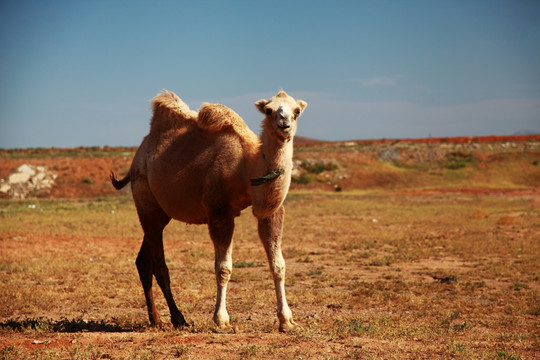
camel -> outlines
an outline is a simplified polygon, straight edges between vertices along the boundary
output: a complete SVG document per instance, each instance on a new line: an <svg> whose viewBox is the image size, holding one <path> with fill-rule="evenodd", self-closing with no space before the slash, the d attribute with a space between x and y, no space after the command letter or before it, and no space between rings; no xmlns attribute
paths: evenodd
<svg viewBox="0 0 540 360"><path fill-rule="evenodd" d="M203 104L198 112L193 111L173 92L165 91L155 96L152 101L153 112L149 132L137 150L128 173L119 181L112 171L111 182L118 191L131 182L132 194L144 235L136 264L144 291L150 323L154 325L162 324L155 305L152 289L153 275L162 290L170 311L172 325L177 328L189 325L176 305L170 287L170 278L164 255L162 231L172 218L190 224L207 224L215 251L215 271L217 286L216 304L213 319L219 330L233 329L226 307L227 286L231 276L234 220L247 206L252 206L252 212L258 222L258 234L263 244L275 285L279 330L283 332L297 327L286 299L285 290L285 263L281 249L284 214L283 203L290 185L292 168L293 140L297 126L297 120L307 106L306 101L296 100L282 90L269 100L259 100L254 105L265 116L261 123L262 129L260 137L256 136L233 110L219 104Z"/></svg>

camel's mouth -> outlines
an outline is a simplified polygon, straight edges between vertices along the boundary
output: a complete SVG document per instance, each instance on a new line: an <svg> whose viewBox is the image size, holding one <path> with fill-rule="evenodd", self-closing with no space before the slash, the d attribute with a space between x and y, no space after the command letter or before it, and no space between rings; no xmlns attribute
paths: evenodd
<svg viewBox="0 0 540 360"><path fill-rule="evenodd" d="M282 125L277 127L279 128L279 129L285 132L288 132L290 130L291 126L289 125Z"/></svg>

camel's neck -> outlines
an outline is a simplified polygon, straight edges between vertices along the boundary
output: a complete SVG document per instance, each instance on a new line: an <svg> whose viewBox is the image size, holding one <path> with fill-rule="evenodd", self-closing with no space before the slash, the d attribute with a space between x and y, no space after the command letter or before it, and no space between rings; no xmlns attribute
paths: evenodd
<svg viewBox="0 0 540 360"><path fill-rule="evenodd" d="M266 177L270 181L264 181L262 186L250 186L254 216L260 219L265 218L275 213L283 203L291 182L293 147L292 141L282 141L264 132L264 129L260 139L261 144L251 171L251 179L255 178ZM279 176L272 176L279 172Z"/></svg>
<svg viewBox="0 0 540 360"><path fill-rule="evenodd" d="M254 186L250 186L251 197L253 208L253 214L259 219L265 218L275 213L283 203L288 192L291 181L292 164L293 146L292 141L282 141L267 133L263 130L260 140L261 144L255 160L251 169L251 177L257 184L260 177L265 177L266 181L260 181L265 185ZM274 177L278 173L280 174Z"/></svg>
<svg viewBox="0 0 540 360"><path fill-rule="evenodd" d="M264 131L261 135L261 145L259 157L259 161L262 161L267 167L269 172L282 169L289 173L292 168L293 146L292 140L286 140L284 141L277 139Z"/></svg>

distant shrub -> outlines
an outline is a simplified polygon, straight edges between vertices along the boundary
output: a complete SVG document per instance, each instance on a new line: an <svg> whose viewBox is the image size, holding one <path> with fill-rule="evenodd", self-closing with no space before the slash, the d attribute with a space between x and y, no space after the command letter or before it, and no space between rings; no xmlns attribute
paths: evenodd
<svg viewBox="0 0 540 360"><path fill-rule="evenodd" d="M447 155L445 164L445 168L452 170L460 169L470 164L474 161L474 157L471 153L457 152L452 152Z"/></svg>
<svg viewBox="0 0 540 360"><path fill-rule="evenodd" d="M306 159L302 161L301 168L307 172L311 174L319 174L326 171L333 171L339 169L338 165L335 161L331 160L320 160Z"/></svg>
<svg viewBox="0 0 540 360"><path fill-rule="evenodd" d="M339 167L335 162L331 161L321 161L307 160L303 160L302 163L302 168L303 168L309 173L315 174L319 174L325 171L330 171L337 170Z"/></svg>
<svg viewBox="0 0 540 360"><path fill-rule="evenodd" d="M296 177L292 177L292 182L298 184L304 185L308 185L312 180L305 175L307 174L301 174L301 175Z"/></svg>

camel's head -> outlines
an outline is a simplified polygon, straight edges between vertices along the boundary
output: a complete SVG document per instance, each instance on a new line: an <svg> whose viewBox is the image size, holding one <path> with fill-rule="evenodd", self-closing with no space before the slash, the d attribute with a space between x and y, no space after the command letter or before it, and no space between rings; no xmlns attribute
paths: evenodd
<svg viewBox="0 0 540 360"><path fill-rule="evenodd" d="M289 140L293 138L296 131L297 124L297 120L307 106L307 102L300 100L296 100L281 90L277 95L273 96L270 100L258 100L255 104L258 110L266 116L262 123L263 129L270 132L282 140Z"/></svg>

